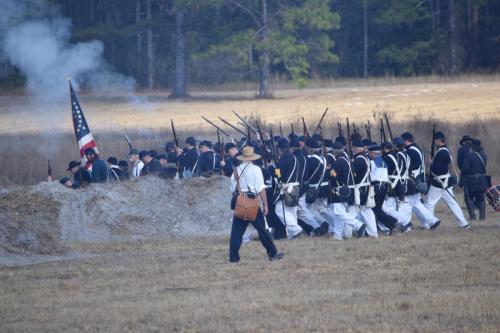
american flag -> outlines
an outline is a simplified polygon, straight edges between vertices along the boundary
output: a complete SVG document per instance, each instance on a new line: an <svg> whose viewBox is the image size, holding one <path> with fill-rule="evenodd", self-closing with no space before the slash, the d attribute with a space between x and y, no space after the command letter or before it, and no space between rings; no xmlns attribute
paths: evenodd
<svg viewBox="0 0 500 333"><path fill-rule="evenodd" d="M80 156L83 157L84 151L88 148L94 148L97 154L96 143L91 133L76 95L71 83L69 82L71 98L72 116L75 135L79 146L80 152Z"/></svg>

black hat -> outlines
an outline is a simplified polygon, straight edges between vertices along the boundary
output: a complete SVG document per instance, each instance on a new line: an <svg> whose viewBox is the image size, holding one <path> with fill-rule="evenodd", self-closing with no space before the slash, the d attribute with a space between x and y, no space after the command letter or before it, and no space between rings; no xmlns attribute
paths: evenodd
<svg viewBox="0 0 500 333"><path fill-rule="evenodd" d="M362 140L363 144L365 147L370 146L371 142L372 143L370 139L367 138Z"/></svg>
<svg viewBox="0 0 500 333"><path fill-rule="evenodd" d="M336 138L335 141L336 142L341 143L344 147L347 144L346 139L342 136L340 136Z"/></svg>
<svg viewBox="0 0 500 333"><path fill-rule="evenodd" d="M149 152L151 157L155 158L156 159L158 155L158 152L155 150L150 150Z"/></svg>
<svg viewBox="0 0 500 333"><path fill-rule="evenodd" d="M131 151L130 149L129 155L139 155L139 150L137 149L132 149Z"/></svg>
<svg viewBox="0 0 500 333"><path fill-rule="evenodd" d="M311 139L316 140L321 140L321 135L317 133L316 133L312 135Z"/></svg>
<svg viewBox="0 0 500 333"><path fill-rule="evenodd" d="M174 143L172 142L167 142L165 145L165 151L169 151L174 149L175 147Z"/></svg>
<svg viewBox="0 0 500 333"><path fill-rule="evenodd" d="M363 141L359 140L354 140L352 143L353 147L358 148L364 148L365 145L364 145Z"/></svg>
<svg viewBox="0 0 500 333"><path fill-rule="evenodd" d="M292 132L292 133L289 134L288 137L290 140L298 140L298 138L297 134L296 134Z"/></svg>
<svg viewBox="0 0 500 333"><path fill-rule="evenodd" d="M297 140L301 142L305 142L306 141L306 137L303 135L299 136L298 136Z"/></svg>
<svg viewBox="0 0 500 333"><path fill-rule="evenodd" d="M395 137L393 140L393 144L397 146L405 145L404 144L404 142L402 138L400 137Z"/></svg>
<svg viewBox="0 0 500 333"><path fill-rule="evenodd" d="M332 148L334 149L332 150L342 150L344 149L344 145L340 142L336 141L336 143L335 141Z"/></svg>
<svg viewBox="0 0 500 333"><path fill-rule="evenodd" d="M329 148L333 148L333 144L334 144L333 140L329 139L325 139L323 140L325 147Z"/></svg>
<svg viewBox="0 0 500 333"><path fill-rule="evenodd" d="M156 159L159 160L163 159L166 160L167 160L167 158L165 154L161 154L159 155L158 155Z"/></svg>
<svg viewBox="0 0 500 333"><path fill-rule="evenodd" d="M65 185L66 182L70 181L70 178L68 177L63 177L60 179L60 183L63 185Z"/></svg>
<svg viewBox="0 0 500 333"><path fill-rule="evenodd" d="M373 144L368 147L368 149L369 151L374 152L380 152L382 151L382 147L376 144Z"/></svg>
<svg viewBox="0 0 500 333"><path fill-rule="evenodd" d="M142 159L146 156L150 156L150 152L148 151L143 150L143 152L142 150L139 154L139 159L142 160L144 160Z"/></svg>
<svg viewBox="0 0 500 333"><path fill-rule="evenodd" d="M128 167L128 162L125 160L121 160L118 162L118 166L123 167Z"/></svg>
<svg viewBox="0 0 500 333"><path fill-rule="evenodd" d="M319 142L318 140L308 140L306 143L307 147L311 148L312 149L318 149L322 147Z"/></svg>
<svg viewBox="0 0 500 333"><path fill-rule="evenodd" d="M190 137L186 138L186 144L188 144L192 146L195 146L196 145L196 141L198 141L193 137Z"/></svg>
<svg viewBox="0 0 500 333"><path fill-rule="evenodd" d="M463 142L469 141L473 141L474 139L468 135L464 135L460 141L460 145L462 145L465 143Z"/></svg>
<svg viewBox="0 0 500 333"><path fill-rule="evenodd" d="M445 139L445 137L444 133L441 132L441 131L437 131L439 132L436 132L433 139L435 140L444 139Z"/></svg>
<svg viewBox="0 0 500 333"><path fill-rule="evenodd" d="M410 132L406 132L402 134L401 137L402 139L406 141L407 140L413 140L414 138L413 134L410 133Z"/></svg>
<svg viewBox="0 0 500 333"><path fill-rule="evenodd" d="M481 141L477 139L471 139L473 145L476 146L481 146Z"/></svg>
<svg viewBox="0 0 500 333"><path fill-rule="evenodd" d="M118 161L116 157L109 157L107 160L107 162L111 164L112 165L117 165L118 163Z"/></svg>
<svg viewBox="0 0 500 333"><path fill-rule="evenodd" d="M86 156L91 155L96 153L94 149L92 148L87 148L86 150L85 148L84 155Z"/></svg>
<svg viewBox="0 0 500 333"><path fill-rule="evenodd" d="M281 136L274 136L273 138L274 142L278 143L277 142L281 139Z"/></svg>
<svg viewBox="0 0 500 333"><path fill-rule="evenodd" d="M212 144L211 142L207 140L204 140L199 143L199 147L203 147L212 148Z"/></svg>
<svg viewBox="0 0 500 333"><path fill-rule="evenodd" d="M75 167L80 166L80 162L79 162L75 160L71 161L70 160L67 171L69 171Z"/></svg>
<svg viewBox="0 0 500 333"><path fill-rule="evenodd" d="M230 149L234 148L238 148L237 147L234 143L230 142L228 144L227 142L224 146L224 149L227 153Z"/></svg>
<svg viewBox="0 0 500 333"><path fill-rule="evenodd" d="M295 148L300 148L301 146L300 147L300 142L298 140L294 139L295 140L291 140L289 144L290 147Z"/></svg>
<svg viewBox="0 0 500 333"><path fill-rule="evenodd" d="M392 143L391 142L387 142L387 141L383 143L382 146L385 149L392 149L393 147Z"/></svg>
<svg viewBox="0 0 500 333"><path fill-rule="evenodd" d="M277 143L278 147L278 148L283 149L287 149L289 148L289 144L287 139L285 138L280 138Z"/></svg>

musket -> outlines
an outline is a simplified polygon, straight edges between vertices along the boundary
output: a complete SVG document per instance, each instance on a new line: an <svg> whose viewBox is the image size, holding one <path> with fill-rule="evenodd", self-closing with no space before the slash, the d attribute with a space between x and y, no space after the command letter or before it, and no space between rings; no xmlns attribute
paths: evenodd
<svg viewBox="0 0 500 333"><path fill-rule="evenodd" d="M371 130L370 124L368 121L368 123L364 125L366 131L367 137L370 141L372 141Z"/></svg>
<svg viewBox="0 0 500 333"><path fill-rule="evenodd" d="M384 115L387 126L387 128L389 132L389 134L391 141L392 142L394 138L393 137L392 131L390 126L389 119L387 115L387 113L384 114Z"/></svg>
<svg viewBox="0 0 500 333"><path fill-rule="evenodd" d="M227 121L220 117L218 118L224 123L230 127L234 130L246 137L247 135L248 134L244 132L235 126L231 124Z"/></svg>
<svg viewBox="0 0 500 333"><path fill-rule="evenodd" d="M322 116L318 124L315 129L314 133L312 134L315 134L319 130L326 115L328 111L328 107L327 107Z"/></svg>
<svg viewBox="0 0 500 333"><path fill-rule="evenodd" d="M294 134L295 134L294 130L294 126L292 122L291 125L291 133Z"/></svg>
<svg viewBox="0 0 500 333"><path fill-rule="evenodd" d="M434 156L435 152L435 143L434 139L436 131L436 125L434 122L433 127L432 136L431 153L431 160Z"/></svg>
<svg viewBox="0 0 500 333"><path fill-rule="evenodd" d="M257 130L246 120L237 113L234 111L232 111L244 124L247 128L251 130L255 135L259 135Z"/></svg>
<svg viewBox="0 0 500 333"><path fill-rule="evenodd" d="M229 134L214 123L203 116L202 117L202 118L216 129L218 133L221 133L226 136L232 140L234 140Z"/></svg>
<svg viewBox="0 0 500 333"><path fill-rule="evenodd" d="M338 136L340 137L344 137L343 129L342 128L342 124L339 122L337 122L338 132Z"/></svg>
<svg viewBox="0 0 500 333"><path fill-rule="evenodd" d="M353 134L357 137L359 137L359 133L357 127L354 122L352 123L353 129Z"/></svg>
<svg viewBox="0 0 500 333"><path fill-rule="evenodd" d="M283 135L282 125L281 122L279 122L279 126L280 134L281 137L285 137Z"/></svg>
<svg viewBox="0 0 500 333"><path fill-rule="evenodd" d="M347 125L347 142L348 146L349 156L350 158L352 155L352 147L350 127L349 119L348 117L346 121Z"/></svg>
<svg viewBox="0 0 500 333"><path fill-rule="evenodd" d="M263 152L263 157L264 167L267 173L268 166L267 168L268 153L267 148L267 147L265 143L263 134L261 130L260 125L258 121L256 121L257 129L259 133L260 141L261 139L261 144Z"/></svg>
<svg viewBox="0 0 500 333"><path fill-rule="evenodd" d="M274 161L276 164L278 160L277 157L276 149L274 141L273 132L272 127L270 127L269 132L270 132L269 134L271 138L271 153Z"/></svg>
<svg viewBox="0 0 500 333"><path fill-rule="evenodd" d="M51 181L52 179L52 174L51 163L49 159L48 162L48 181Z"/></svg>
<svg viewBox="0 0 500 333"><path fill-rule="evenodd" d="M305 122L304 117L302 117L303 129L304 137L305 137L307 141L308 140L310 139L310 135L308 131L307 126Z"/></svg>
<svg viewBox="0 0 500 333"><path fill-rule="evenodd" d="M387 139L384 127L384 124L382 118L380 118L380 133L381 143L386 142L387 142Z"/></svg>
<svg viewBox="0 0 500 333"><path fill-rule="evenodd" d="M322 156L326 158L327 154L327 151L325 142L323 138L322 126L321 128L320 126L319 131L320 138L322 145Z"/></svg>
<svg viewBox="0 0 500 333"><path fill-rule="evenodd" d="M220 150L221 161L224 161L224 145L221 141L220 133L221 133L219 129L217 129L217 134L218 142ZM220 174L223 175L224 175L224 171L221 165L220 168ZM215 157L214 158L215 160Z"/></svg>
<svg viewBox="0 0 500 333"><path fill-rule="evenodd" d="M132 151L133 149L133 147L131 141L126 132L124 132L124 136L129 147L129 150Z"/></svg>
<svg viewBox="0 0 500 333"><path fill-rule="evenodd" d="M171 127L174 139L174 143L177 148L180 148L179 145L178 139L176 133L174 123L172 117L171 120Z"/></svg>

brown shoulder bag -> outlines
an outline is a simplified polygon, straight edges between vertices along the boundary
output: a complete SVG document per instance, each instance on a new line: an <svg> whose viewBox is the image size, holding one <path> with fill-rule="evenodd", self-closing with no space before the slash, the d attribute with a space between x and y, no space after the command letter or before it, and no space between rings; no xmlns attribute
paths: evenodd
<svg viewBox="0 0 500 333"><path fill-rule="evenodd" d="M258 196L254 198L249 197L244 194L241 190L240 185L240 177L237 172L237 170L235 167L234 174L235 178L237 182L237 195L235 207L234 212L234 216L245 221L251 222L255 221L260 207ZM246 167L242 170L242 176L246 168Z"/></svg>

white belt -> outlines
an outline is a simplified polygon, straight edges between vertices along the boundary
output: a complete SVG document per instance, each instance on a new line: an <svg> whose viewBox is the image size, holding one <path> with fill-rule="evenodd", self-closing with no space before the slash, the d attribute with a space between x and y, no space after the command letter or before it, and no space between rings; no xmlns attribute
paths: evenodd
<svg viewBox="0 0 500 333"><path fill-rule="evenodd" d="M309 187L312 188L320 187L329 185L329 182L327 181L325 182L323 182L319 184L309 184Z"/></svg>
<svg viewBox="0 0 500 333"><path fill-rule="evenodd" d="M295 182L291 183L284 183L283 186L288 187L300 186L299 185L301 184L298 182Z"/></svg>
<svg viewBox="0 0 500 333"><path fill-rule="evenodd" d="M355 187L356 185L359 189L359 187L369 186L371 184L369 182L365 182L365 183L356 184Z"/></svg>

